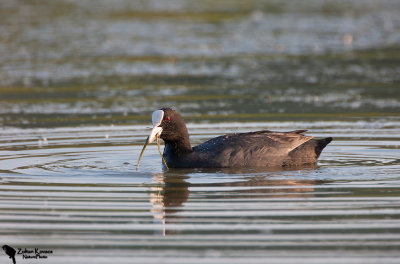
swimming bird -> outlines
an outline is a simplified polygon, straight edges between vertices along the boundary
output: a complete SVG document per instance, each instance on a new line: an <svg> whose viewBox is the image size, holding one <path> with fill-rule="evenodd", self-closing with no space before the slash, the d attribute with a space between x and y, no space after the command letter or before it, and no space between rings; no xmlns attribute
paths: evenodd
<svg viewBox="0 0 400 264"><path fill-rule="evenodd" d="M163 108L153 112L152 117L153 127L147 140L144 146L137 165L138 167L144 150L147 145L155 140L163 139L165 144L164 151L162 156L165 166L171 168L208 168L249 167L280 167L310 165L315 164L323 149L332 141L331 137L320 139L315 139L311 136L306 136L302 134L308 130L298 130L287 132L276 132L268 130L264 130L253 132L227 134L213 138L199 145L192 147L190 143L188 130L184 120L178 112L170 108Z"/></svg>

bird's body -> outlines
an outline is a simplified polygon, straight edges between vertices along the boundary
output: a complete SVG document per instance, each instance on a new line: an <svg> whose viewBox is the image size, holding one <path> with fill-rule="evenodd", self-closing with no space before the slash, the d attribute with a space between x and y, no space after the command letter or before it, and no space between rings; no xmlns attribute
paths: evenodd
<svg viewBox="0 0 400 264"><path fill-rule="evenodd" d="M195 147L191 147L189 136L185 123L179 113L169 108L164 108L153 113L153 128L152 133L149 137L151 142L158 136L164 140L165 144L163 156L168 167L173 168L210 168L245 167L270 167L297 166L315 164L321 152L325 146L331 142L332 138L318 139L313 139L313 137L302 135L307 130L299 130L288 132L277 132L266 130L244 133L229 134L213 138Z"/></svg>
<svg viewBox="0 0 400 264"><path fill-rule="evenodd" d="M316 140L311 137L299 134L306 131L280 132L276 132L265 130L255 132L228 134L211 139L199 145L192 148L192 151L181 153L175 147L175 143L166 143L163 155L167 163L168 167L178 168L209 167L225 168L226 167L270 167L293 166L312 164L316 163L318 157L322 150L330 141L324 139Z"/></svg>

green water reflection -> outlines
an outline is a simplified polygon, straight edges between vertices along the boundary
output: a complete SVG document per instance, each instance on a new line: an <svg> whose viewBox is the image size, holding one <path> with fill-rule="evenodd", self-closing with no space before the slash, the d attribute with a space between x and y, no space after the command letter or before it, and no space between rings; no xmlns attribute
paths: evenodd
<svg viewBox="0 0 400 264"><path fill-rule="evenodd" d="M0 11L0 124L4 126L31 127L52 127L109 124L127 124L146 123L152 110L165 106L177 107L188 120L198 122L292 120L319 120L351 117L364 119L369 117L398 115L400 105L399 72L400 58L398 17L400 8L398 1L324 1L304 1L295 8L290 1L230 1L208 2L176 1L175 5L156 0L154 5L144 1L134 4L129 1L120 0L113 4L104 2L93 9L89 1L48 1L44 4L36 1L5 1Z"/></svg>

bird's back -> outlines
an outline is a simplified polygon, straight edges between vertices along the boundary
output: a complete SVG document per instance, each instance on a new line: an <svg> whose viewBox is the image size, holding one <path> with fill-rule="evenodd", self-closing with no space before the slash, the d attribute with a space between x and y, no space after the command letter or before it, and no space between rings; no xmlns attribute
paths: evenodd
<svg viewBox="0 0 400 264"><path fill-rule="evenodd" d="M207 141L200 145L194 147L194 158L199 160L204 167L262 167L281 166L285 165L292 151L310 141L313 137L309 136L305 136L301 134L304 130L288 132L275 132L267 130L254 132L230 134L217 137ZM310 151L307 147L306 151Z"/></svg>

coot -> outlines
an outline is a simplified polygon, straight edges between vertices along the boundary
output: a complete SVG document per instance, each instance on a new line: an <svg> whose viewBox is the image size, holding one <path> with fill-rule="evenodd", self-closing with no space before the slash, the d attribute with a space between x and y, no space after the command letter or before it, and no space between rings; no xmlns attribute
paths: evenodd
<svg viewBox="0 0 400 264"><path fill-rule="evenodd" d="M140 156L138 164L139 166L140 159L147 144L152 142L159 137L164 140L165 144L163 159L167 166L171 168L216 168L239 167L270 167L297 166L315 164L325 146L332 141L331 137L320 139L313 139L313 137L302 135L308 130L298 130L287 132L277 132L266 130L244 133L236 133L219 136L194 147L190 144L188 131L184 121L180 114L176 111L170 108L163 108L153 112L152 117L153 127Z"/></svg>

